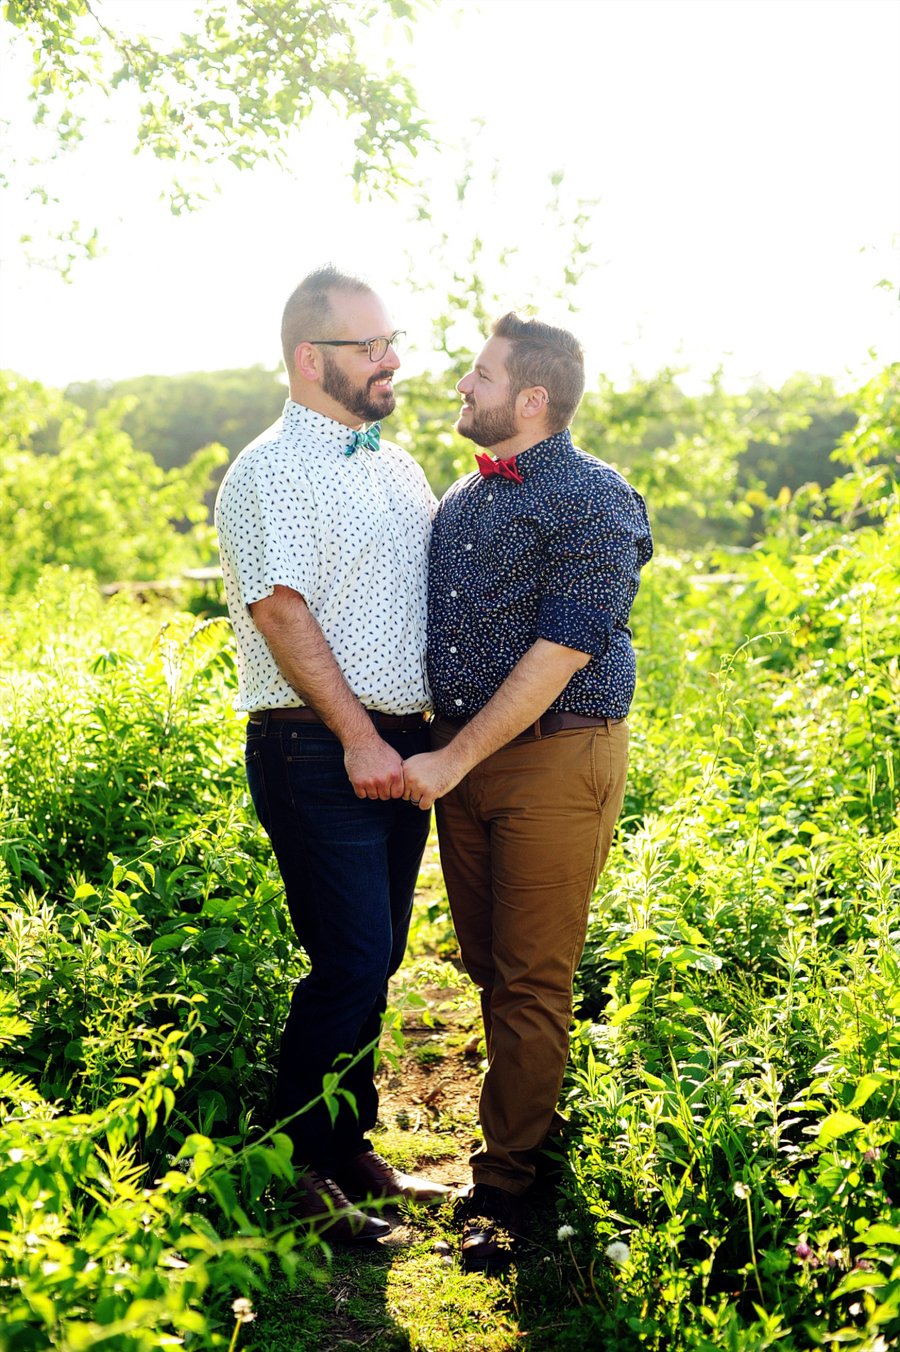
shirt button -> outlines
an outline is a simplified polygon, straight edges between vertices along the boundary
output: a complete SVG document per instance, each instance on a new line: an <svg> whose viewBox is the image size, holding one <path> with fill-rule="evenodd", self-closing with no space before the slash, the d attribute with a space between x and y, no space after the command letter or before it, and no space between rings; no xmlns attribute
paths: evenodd
<svg viewBox="0 0 900 1352"><path fill-rule="evenodd" d="M494 496L492 492L487 495L487 499L488 501L492 501Z"/></svg>
<svg viewBox="0 0 900 1352"><path fill-rule="evenodd" d="M473 547L474 546L470 543L466 543L464 547L465 547L465 550L470 551Z"/></svg>
<svg viewBox="0 0 900 1352"><path fill-rule="evenodd" d="M458 594L456 590L451 590L450 594L451 598L456 598Z"/></svg>
<svg viewBox="0 0 900 1352"><path fill-rule="evenodd" d="M451 646L449 650L451 654L456 654L457 652L457 648L454 644L454 646Z"/></svg>
<svg viewBox="0 0 900 1352"><path fill-rule="evenodd" d="M463 703L462 699L456 699L454 704L458 707L462 707Z"/></svg>

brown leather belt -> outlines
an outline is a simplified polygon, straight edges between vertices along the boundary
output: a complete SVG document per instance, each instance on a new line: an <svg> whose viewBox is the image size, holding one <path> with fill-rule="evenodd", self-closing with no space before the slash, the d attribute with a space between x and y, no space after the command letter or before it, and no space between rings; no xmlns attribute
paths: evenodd
<svg viewBox="0 0 900 1352"><path fill-rule="evenodd" d="M249 718L250 723L262 723L263 716L267 714L270 720L300 722L326 726L321 718L311 708L304 706L297 706L255 711ZM365 710L378 728L388 731L412 731L422 728L426 716L422 713L400 716L381 713L377 711Z"/></svg>
<svg viewBox="0 0 900 1352"><path fill-rule="evenodd" d="M587 716L564 712L550 712L543 715L514 738L513 741L532 738L536 739L552 735L562 730L593 727L610 727L624 722L625 718L614 718ZM436 714L437 721L459 729L471 720L451 718Z"/></svg>

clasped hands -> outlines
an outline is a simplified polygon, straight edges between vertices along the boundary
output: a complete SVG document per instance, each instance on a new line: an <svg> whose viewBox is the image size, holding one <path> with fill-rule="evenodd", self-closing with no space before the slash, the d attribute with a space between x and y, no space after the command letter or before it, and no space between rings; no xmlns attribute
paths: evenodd
<svg viewBox="0 0 900 1352"><path fill-rule="evenodd" d="M450 791L464 775L452 765L445 749L415 755L404 761L389 744L379 738L362 746L345 748L344 763L356 796L360 798L387 800L401 798L424 811L429 811L435 800Z"/></svg>

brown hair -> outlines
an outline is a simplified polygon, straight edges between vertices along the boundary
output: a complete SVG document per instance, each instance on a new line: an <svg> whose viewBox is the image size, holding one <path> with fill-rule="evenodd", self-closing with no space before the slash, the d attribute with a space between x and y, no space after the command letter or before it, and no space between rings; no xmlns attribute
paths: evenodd
<svg viewBox="0 0 900 1352"><path fill-rule="evenodd" d="M341 272L329 263L310 272L297 286L284 306L281 328L281 338L285 367L289 375L294 375L294 353L301 342L313 339L328 339L336 335L331 299L331 293L355 294L371 292L371 287L359 277Z"/></svg>
<svg viewBox="0 0 900 1352"><path fill-rule="evenodd" d="M552 432L562 431L569 426L583 394L585 381L583 348L572 333L533 318L525 320L511 311L492 322L490 331L493 336L506 339L511 345L506 361L512 400L524 388L538 386L545 387L549 398L548 413Z"/></svg>

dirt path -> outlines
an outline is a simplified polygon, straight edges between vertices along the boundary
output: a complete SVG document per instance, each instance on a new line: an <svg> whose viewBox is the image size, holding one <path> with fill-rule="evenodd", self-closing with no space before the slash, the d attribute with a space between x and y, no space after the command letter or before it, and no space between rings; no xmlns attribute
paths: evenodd
<svg viewBox="0 0 900 1352"><path fill-rule="evenodd" d="M553 1187L534 1186L534 1221L530 1237L506 1274L464 1273L458 1261L458 1241L450 1207L385 1206L381 1213L393 1226L391 1234L377 1243L335 1247L330 1262L322 1260L319 1283L302 1280L295 1288L280 1280L272 1281L247 1352L343 1352L354 1347L380 1352L536 1352L553 1347L554 1331L562 1327L560 1305L569 1305L569 1276L556 1234L559 1223ZM384 1054L378 1073L380 1123L371 1137L375 1149L401 1171L420 1173L455 1187L471 1181L469 1158L478 1140L477 1110L484 1054L478 993L458 970L434 841L423 864L410 956L392 986L392 1002L402 1008L403 1048L394 1059ZM383 1034L382 1049L390 1045L390 1033Z"/></svg>

